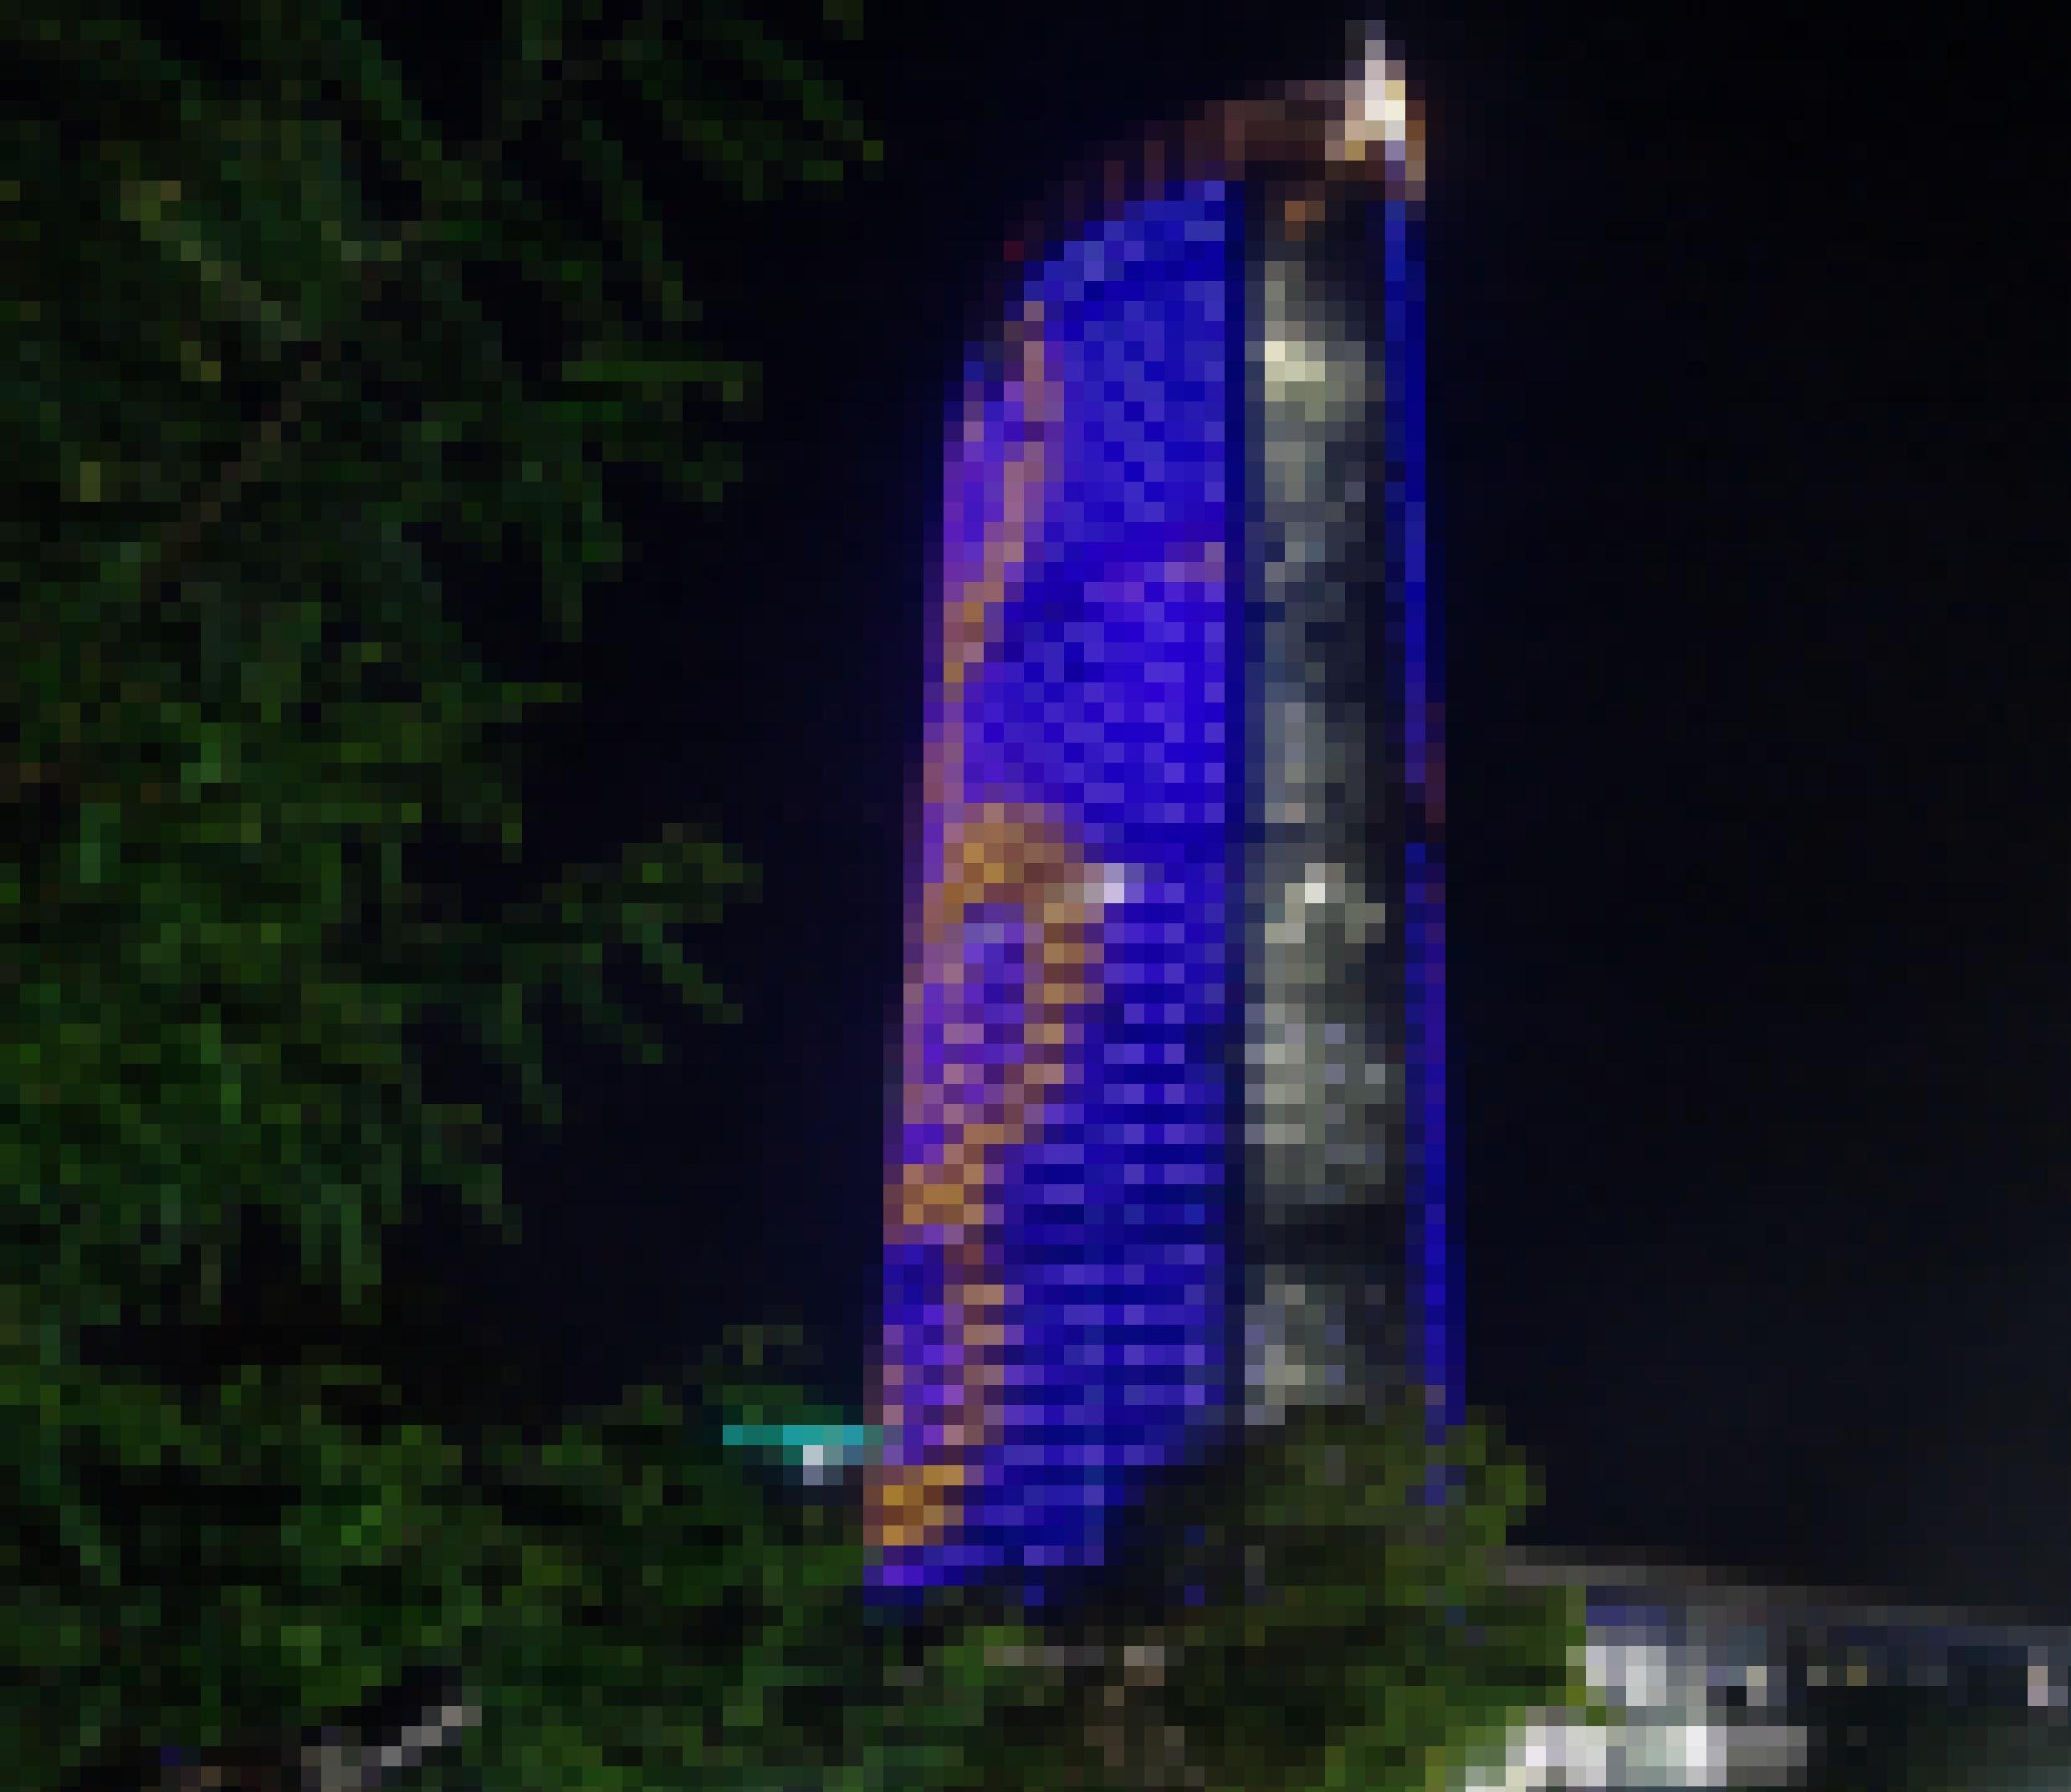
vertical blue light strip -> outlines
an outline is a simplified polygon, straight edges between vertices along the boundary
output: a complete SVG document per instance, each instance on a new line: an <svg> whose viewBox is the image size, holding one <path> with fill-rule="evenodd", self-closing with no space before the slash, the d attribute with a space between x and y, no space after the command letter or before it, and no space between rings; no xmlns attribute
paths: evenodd
<svg viewBox="0 0 2071 1792"><path fill-rule="evenodd" d="M1433 1420L1447 1426L1461 1417L1462 1382L1458 1259L1450 1235L1450 1174L1446 1090L1442 655L1441 621L1429 599L1426 530L1423 224L1417 208L1400 200L1384 204L1386 360L1388 377L1387 528L1389 584L1401 609L1401 686L1407 777L1421 799L1421 823L1407 844L1405 880L1409 926L1406 1015L1410 1031L1412 1127L1421 1154L1417 1243L1422 1359L1425 1376L1439 1395Z"/></svg>

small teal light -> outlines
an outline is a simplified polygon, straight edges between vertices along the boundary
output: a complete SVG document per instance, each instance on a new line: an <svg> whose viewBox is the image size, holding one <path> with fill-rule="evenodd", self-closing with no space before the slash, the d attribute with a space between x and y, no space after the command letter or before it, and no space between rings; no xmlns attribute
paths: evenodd
<svg viewBox="0 0 2071 1792"><path fill-rule="evenodd" d="M794 1423L773 1425L728 1425L723 1428L722 1441L728 1446L772 1448L794 1454L820 1453L807 1460L824 1460L829 1456L843 1456L863 1451L877 1441L881 1428L869 1425L820 1423Z"/></svg>

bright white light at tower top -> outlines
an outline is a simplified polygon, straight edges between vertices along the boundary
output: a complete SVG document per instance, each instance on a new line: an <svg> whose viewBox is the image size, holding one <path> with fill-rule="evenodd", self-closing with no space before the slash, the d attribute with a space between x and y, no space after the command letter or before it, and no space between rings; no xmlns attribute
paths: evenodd
<svg viewBox="0 0 2071 1792"><path fill-rule="evenodd" d="M1402 64L1391 52L1383 35L1376 30L1368 32L1357 68L1346 85L1341 137L1336 152L1346 161L1359 161L1378 150L1391 165L1404 169L1413 178L1421 178L1421 147L1415 142L1406 77Z"/></svg>

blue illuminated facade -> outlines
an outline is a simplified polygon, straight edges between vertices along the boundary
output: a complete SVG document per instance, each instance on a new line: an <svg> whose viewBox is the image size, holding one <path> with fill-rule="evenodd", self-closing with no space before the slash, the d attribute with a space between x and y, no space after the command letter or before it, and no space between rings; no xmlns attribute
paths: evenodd
<svg viewBox="0 0 2071 1792"><path fill-rule="evenodd" d="M887 1187L885 1329L874 1404L884 1445L867 1476L873 1588L883 1594L1005 1577L1027 1587L1098 1563L1109 1515L1204 1426L1237 1412L1269 1419L1306 1398L1372 1399L1413 1378L1456 1389L1443 1224L1442 927L1435 651L1424 605L1419 388L1400 376L1421 352L1412 208L1404 196L1318 188L1313 158L1201 156L1199 139L1028 257L997 330L971 358L950 432L896 1115ZM1290 197L1314 192L1330 230L1306 234Z"/></svg>

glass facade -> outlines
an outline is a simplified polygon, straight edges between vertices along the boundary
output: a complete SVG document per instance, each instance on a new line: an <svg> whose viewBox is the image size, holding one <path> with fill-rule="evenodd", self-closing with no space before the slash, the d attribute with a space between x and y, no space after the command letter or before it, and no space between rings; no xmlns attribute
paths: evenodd
<svg viewBox="0 0 2071 1792"><path fill-rule="evenodd" d="M1232 200L1216 182L1133 207L1030 272L1010 326L972 365L949 464L937 662L931 670L919 896L909 943L902 1109L888 1190L887 1310L880 1396L888 1446L869 1486L877 1582L886 1588L1083 1565L1096 1560L1102 1513L1215 1398L1224 1361L1227 1048L1233 960L1230 569Z"/></svg>
<svg viewBox="0 0 2071 1792"><path fill-rule="evenodd" d="M874 1587L883 1593L1009 1577L1037 1594L1051 1576L1099 1566L1108 1516L1207 1424L1272 1424L1311 1400L1376 1404L1421 1384L1457 1408L1457 1312L1444 1220L1442 782L1436 641L1425 598L1418 199L1400 77L1376 55L1360 80L1218 109L1109 167L1073 221L1031 238L951 416L886 1217L885 1318L873 1413L884 1443L865 1474Z"/></svg>

